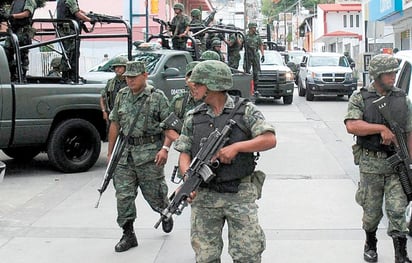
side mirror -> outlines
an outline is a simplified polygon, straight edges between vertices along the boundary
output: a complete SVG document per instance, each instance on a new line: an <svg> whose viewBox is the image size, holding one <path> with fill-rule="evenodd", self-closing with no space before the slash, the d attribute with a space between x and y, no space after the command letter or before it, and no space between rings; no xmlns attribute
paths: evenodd
<svg viewBox="0 0 412 263"><path fill-rule="evenodd" d="M178 76L180 75L180 71L176 68L168 68L164 71L163 76L166 77L171 77Z"/></svg>
<svg viewBox="0 0 412 263"><path fill-rule="evenodd" d="M350 66L353 70L355 67L355 62L351 62L350 65Z"/></svg>
<svg viewBox="0 0 412 263"><path fill-rule="evenodd" d="M306 67L306 63L302 62L300 63L300 67Z"/></svg>

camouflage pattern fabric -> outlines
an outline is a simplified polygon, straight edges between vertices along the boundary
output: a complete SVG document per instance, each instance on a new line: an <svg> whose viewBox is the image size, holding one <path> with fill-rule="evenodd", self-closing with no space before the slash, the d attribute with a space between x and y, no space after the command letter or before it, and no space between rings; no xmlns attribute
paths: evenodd
<svg viewBox="0 0 412 263"><path fill-rule="evenodd" d="M107 83L105 87L101 92L101 95L104 99L106 103L106 111L110 112L111 109L113 109L114 102L117 94L119 90L127 86L127 84L125 78L116 76L114 78L110 79Z"/></svg>
<svg viewBox="0 0 412 263"><path fill-rule="evenodd" d="M168 191L164 176L164 167L157 167L154 162L155 155L161 148L164 141L160 140L153 143L149 143L140 145L127 145L119 161L119 165L114 173L114 178L113 182L116 190L117 203L118 209L118 223L121 228L126 221L134 219L136 215L135 199L137 195L137 188L140 187L145 199L154 210L163 209L168 206ZM153 91L153 86L147 85L143 91L139 94L133 94L127 87L120 90L116 97L114 107L110 114L109 119L119 124L123 132L127 134L132 123L138 111L139 107L143 107L131 135L133 137L138 137L152 135L161 135L163 131L159 125L168 115L168 110L169 106L168 99L162 91L157 89ZM129 73L134 73L128 67ZM148 96L146 103L143 103ZM147 129L143 129L146 125Z"/></svg>
<svg viewBox="0 0 412 263"><path fill-rule="evenodd" d="M233 83L232 74L230 68L224 63L220 61L214 60L206 60L208 61L203 61L196 65L193 70L189 80L190 82L199 83L207 86L208 90L219 91L223 91L231 89L233 87Z"/></svg>
<svg viewBox="0 0 412 263"><path fill-rule="evenodd" d="M173 17L171 22L172 28L176 29L172 31L173 36L172 41L173 45L173 49L180 50L185 50L186 48L187 37L176 37L179 35L183 33L190 24L190 18L186 15L181 14L183 15L177 15Z"/></svg>
<svg viewBox="0 0 412 263"><path fill-rule="evenodd" d="M146 68L144 62L140 61L130 61L126 63L126 70L123 76L127 76L134 77L146 72Z"/></svg>
<svg viewBox="0 0 412 263"><path fill-rule="evenodd" d="M360 156L359 162L360 180L356 194L356 201L363 209L363 229L367 231L372 231L376 229L383 215L382 210L383 200L385 200L385 209L389 220L388 235L393 236L399 235L404 235L408 233L407 225L404 216L407 200L399 180L399 175L394 172L385 157L380 157L368 154L367 150L362 150ZM361 93L357 91L349 98L348 109L344 120L362 120L365 107ZM409 112L409 116L406 128L406 132L412 132L412 103L408 97L406 97ZM376 91L372 82L368 87L368 91Z"/></svg>
<svg viewBox="0 0 412 263"><path fill-rule="evenodd" d="M243 67L245 71L249 73L251 68L252 68L253 74L253 78L255 82L256 83L258 79L258 74L260 71L260 60L259 49L262 44L263 46L263 43L260 37L257 33L253 34L249 31L247 35L246 33L245 40L245 50L247 58L247 59L244 60L244 64Z"/></svg>
<svg viewBox="0 0 412 263"><path fill-rule="evenodd" d="M379 54L374 56L371 60L369 64L369 73L372 79L374 79L378 78L380 74L393 72L397 72L399 69L399 63L397 59L391 55L387 54Z"/></svg>
<svg viewBox="0 0 412 263"><path fill-rule="evenodd" d="M220 262L220 257L223 245L222 236L222 229L226 219L229 226L229 252L234 262L261 262L261 255L265 248L265 235L258 221L257 205L255 203L257 196L257 188L252 182L244 182L240 184L238 193L218 193L210 189L200 188L192 204L191 215L191 240L192 246L196 254L196 262ZM249 102L246 104L244 117L245 127L251 131L252 137L255 137L269 131L275 133L274 127L266 122L262 114L253 103ZM193 142L193 110L187 113L181 135L175 143L175 149L180 152L189 153ZM234 99L228 95L224 108L233 109L235 106ZM209 106L206 115L215 116L212 109Z"/></svg>
<svg viewBox="0 0 412 263"><path fill-rule="evenodd" d="M237 42L238 37L237 34L233 33L234 34L230 34L229 37L228 42L229 40L230 45L228 45L228 65L232 68L238 69L241 56L240 55L240 51L241 47Z"/></svg>

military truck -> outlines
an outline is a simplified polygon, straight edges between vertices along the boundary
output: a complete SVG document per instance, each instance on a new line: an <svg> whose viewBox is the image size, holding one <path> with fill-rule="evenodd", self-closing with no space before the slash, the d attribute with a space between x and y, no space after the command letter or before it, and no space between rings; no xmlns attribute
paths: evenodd
<svg viewBox="0 0 412 263"><path fill-rule="evenodd" d="M77 53L80 46L80 40L84 38L91 38L92 34L83 35L75 22L71 20L39 19L34 19L33 24L41 24L36 26L37 30L35 39L50 39L41 42L35 41L33 45L19 46L16 35L9 31L0 33L0 148L7 156L22 161L30 160L41 152L46 152L50 162L57 170L68 173L83 172L92 167L99 158L102 138L106 138L106 124L103 119L99 102L100 92L105 84L86 84L78 77L78 62L74 65L77 75L75 82L70 84L60 84L61 79L57 77L37 76L29 76L23 80L19 52L24 49L31 49L55 43L60 43L61 39L56 34L55 28L57 23L72 23L76 30L74 34L65 38L71 38L75 41ZM4 45L6 40L11 42L17 54L14 58L18 67L18 80L12 82ZM104 35L104 37L116 37L126 38L131 50L132 43L130 26L125 21L110 21L114 23L124 23L126 34ZM61 55L65 55L64 50L54 50ZM103 37L97 33L94 37Z"/></svg>
<svg viewBox="0 0 412 263"><path fill-rule="evenodd" d="M234 30L222 28L222 27L213 26L204 28L193 36L189 36L192 46L184 51L171 49L169 45L170 36L163 34L150 36L148 42L138 43L132 53L132 60L137 61L144 61L149 74L148 79L156 87L162 90L169 99L178 93L187 92L185 85L185 66L189 63L200 58L200 49L195 38L196 34L213 33L218 33L222 34L227 33L234 32ZM237 69L231 68L234 83L233 88L228 92L232 95L235 95L254 100L254 85L252 75ZM114 77L114 73L111 66L116 59L117 56L94 67L82 76L90 83L106 83L108 79ZM118 56L128 56L125 53Z"/></svg>

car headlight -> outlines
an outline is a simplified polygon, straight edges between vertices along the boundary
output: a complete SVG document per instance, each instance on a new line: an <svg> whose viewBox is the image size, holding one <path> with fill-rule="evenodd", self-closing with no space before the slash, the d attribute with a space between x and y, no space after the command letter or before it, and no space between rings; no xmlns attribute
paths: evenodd
<svg viewBox="0 0 412 263"><path fill-rule="evenodd" d="M346 73L345 78L346 76L346 80L352 80L353 78L353 73Z"/></svg>
<svg viewBox="0 0 412 263"><path fill-rule="evenodd" d="M317 80L321 80L322 78L322 74L314 72L311 72L310 74L312 78L312 79Z"/></svg>
<svg viewBox="0 0 412 263"><path fill-rule="evenodd" d="M293 72L289 71L291 72L286 72L285 77L287 82L288 81L294 81L294 76Z"/></svg>

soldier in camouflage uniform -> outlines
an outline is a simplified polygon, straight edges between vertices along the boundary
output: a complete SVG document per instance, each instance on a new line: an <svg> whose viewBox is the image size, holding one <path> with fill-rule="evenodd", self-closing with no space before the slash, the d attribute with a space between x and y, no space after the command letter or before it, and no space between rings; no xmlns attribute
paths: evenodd
<svg viewBox="0 0 412 263"><path fill-rule="evenodd" d="M201 19L201 10L196 8L197 9L192 9L191 12L190 30L193 34L197 33L199 31L204 28L203 22ZM199 49L202 53L205 49L206 42L205 38L205 34L203 33L204 34L199 34L195 36L195 39L199 40L198 42L200 43L199 48Z"/></svg>
<svg viewBox="0 0 412 263"><path fill-rule="evenodd" d="M63 56L62 71L62 82L68 83L72 83L75 79L75 66L80 54L75 52L76 47L75 38L69 38L62 41L67 56L68 62ZM57 15L57 19L71 19L77 21L79 25L82 22L86 22L95 23L95 21L86 16L84 11L80 9L77 0L59 0L56 7ZM60 37L62 37L75 34L75 29L71 23L63 23L58 25L58 29Z"/></svg>
<svg viewBox="0 0 412 263"><path fill-rule="evenodd" d="M219 262L223 246L222 230L226 221L228 225L229 252L234 262L261 262L261 255L265 248L265 235L258 221L258 208L255 202L258 191L254 178L255 157L253 153L270 149L276 146L276 139L274 127L266 122L262 114L254 104L243 99L232 97L227 92L233 85L231 70L224 62L212 60L202 62L195 66L189 81L193 82L196 89L195 98L202 99L204 103L187 113L181 134L175 143L175 149L180 152L179 164L182 175L187 170L192 159L199 149L199 144L202 138L207 137L215 128L222 129L229 117L238 123L231 133L228 145L222 148L216 155L221 164L213 171L217 175L207 184L203 182L198 189L195 197L191 204L191 243L196 255L196 263Z"/></svg>
<svg viewBox="0 0 412 263"><path fill-rule="evenodd" d="M350 97L345 122L346 128L349 133L357 136L357 142L353 147L354 151L355 163L359 165L360 175L359 187L356 193L356 201L363 209L363 228L366 234L366 241L364 247L364 260L368 262L378 262L376 233L379 223L383 216L382 208L385 199L385 208L389 223L387 234L392 237L395 251L395 263L411 262L407 255L406 247L408 227L405 217L405 210L407 203L407 199L400 182L398 172L394 171L386 159L394 153L394 147L392 147L396 140L395 136L388 126L376 107L372 102L383 96L387 97L392 116L405 133L407 140L407 145L412 145L412 105L410 99L398 88L394 87L396 73L399 69L397 59L390 55L382 54L372 57L369 66L369 73L373 81L367 88L363 88Z"/></svg>
<svg viewBox="0 0 412 263"><path fill-rule="evenodd" d="M123 236L115 247L115 252L122 252L138 245L133 226L136 215L135 201L139 188L152 209L157 212L161 211L169 205L168 190L164 175L164 166L168 157L168 150L171 143L167 138L163 139L163 131L159 124L167 117L169 104L167 99L163 92L146 83L148 74L142 61L127 62L125 74L128 87L121 89L116 97L113 109L110 114L110 122L108 153L108 158L111 157L117 136L121 133L129 135L129 129L132 129L131 136L128 140L114 173L113 182L116 191L117 205L117 224L123 228ZM173 219L162 221L163 232L169 233L173 227ZM131 127L136 117L137 119L135 126Z"/></svg>
<svg viewBox="0 0 412 263"><path fill-rule="evenodd" d="M184 5L180 3L176 3L173 7L174 9L175 15L170 23L170 30L172 33L172 37L173 49L180 50L186 50L187 35L188 35L190 28L190 18L186 15L183 13L184 9Z"/></svg>
<svg viewBox="0 0 412 263"><path fill-rule="evenodd" d="M238 69L241 56L240 55L240 51L242 48L243 43L243 39L240 34L235 33L231 33L230 35L229 33L229 38L224 40L224 41L227 45L228 49L228 63L229 67L233 68ZM236 27L232 24L228 24L228 28L229 27L234 29Z"/></svg>
<svg viewBox="0 0 412 263"><path fill-rule="evenodd" d="M47 76L50 77L61 77L61 57L56 57L54 58L53 58L50 64L52 69L49 72Z"/></svg>
<svg viewBox="0 0 412 263"><path fill-rule="evenodd" d="M4 19L9 21L11 29L16 35L20 46L23 46L32 44L32 39L35 33L35 29L32 26L32 20L35 10L40 7L43 7L45 1L37 0L14 0L11 5L9 14L5 13L1 14ZM14 58L14 48L10 40L11 39L7 39L5 46L7 54L10 70L12 81L16 81L18 79L17 74L17 64ZM22 78L24 82L26 79L26 74L28 70L29 66L29 49L20 50L20 57L22 68Z"/></svg>
<svg viewBox="0 0 412 263"><path fill-rule="evenodd" d="M200 57L199 59L200 61L211 60L220 60L220 57L218 53L214 51L210 50L206 50L208 51L203 52Z"/></svg>
<svg viewBox="0 0 412 263"><path fill-rule="evenodd" d="M264 48L263 43L259 35L256 30L258 24L250 22L248 25L249 30L245 37L245 57L243 67L246 73L250 73L250 69L252 68L254 82L257 83L258 79L258 75L260 71L260 62L265 62L264 52ZM260 61L259 58L259 49L261 53Z"/></svg>
<svg viewBox="0 0 412 263"><path fill-rule="evenodd" d="M115 58L113 62L112 67L116 75L116 76L108 81L105 87L101 92L100 104L103 114L103 119L107 121L109 120L108 117L110 112L113 107L114 101L119 90L127 86L126 80L124 74L126 68L126 64L128 61L128 59L122 56Z"/></svg>
<svg viewBox="0 0 412 263"><path fill-rule="evenodd" d="M225 61L225 59L223 53L221 51L221 41L216 39L217 40L213 40L212 44L212 48L211 50L215 52L219 55L219 60L223 62Z"/></svg>

